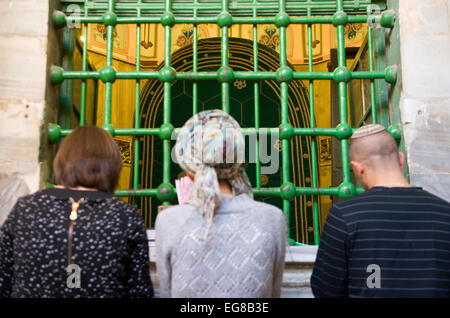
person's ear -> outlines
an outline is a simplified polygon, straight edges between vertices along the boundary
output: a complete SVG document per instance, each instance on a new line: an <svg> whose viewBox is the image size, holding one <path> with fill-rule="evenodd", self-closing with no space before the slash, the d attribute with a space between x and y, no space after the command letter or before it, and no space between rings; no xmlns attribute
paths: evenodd
<svg viewBox="0 0 450 318"><path fill-rule="evenodd" d="M405 157L403 152L399 152L398 154L399 158L400 168L403 169L404 167L405 161Z"/></svg>
<svg viewBox="0 0 450 318"><path fill-rule="evenodd" d="M354 172L355 172L357 178L359 179L364 175L365 169L363 165L359 162L355 160L351 160L350 163L352 167Z"/></svg>

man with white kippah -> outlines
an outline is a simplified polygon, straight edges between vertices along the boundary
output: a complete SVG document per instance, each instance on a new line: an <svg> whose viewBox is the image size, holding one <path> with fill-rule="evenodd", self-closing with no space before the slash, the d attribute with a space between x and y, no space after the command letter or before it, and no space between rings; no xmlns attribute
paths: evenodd
<svg viewBox="0 0 450 318"><path fill-rule="evenodd" d="M418 187L411 186L403 176L404 154L398 151L397 144L393 137L383 126L374 124L358 128L351 138L349 149L350 163L357 178L366 192L354 198L334 204L329 212L327 220L322 232L319 248L311 280L311 286L315 297L450 297L450 204Z"/></svg>

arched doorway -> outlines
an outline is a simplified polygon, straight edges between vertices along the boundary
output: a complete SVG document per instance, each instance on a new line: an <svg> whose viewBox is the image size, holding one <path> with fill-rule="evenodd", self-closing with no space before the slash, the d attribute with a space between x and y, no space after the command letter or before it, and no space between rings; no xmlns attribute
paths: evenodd
<svg viewBox="0 0 450 318"><path fill-rule="evenodd" d="M157 137L147 136L143 138L140 162L141 179L141 188L156 188L162 181L162 141ZM291 236L294 240L308 244L314 244L313 227L312 196L298 196L291 202L290 230ZM150 80L145 85L141 93L141 110L140 127L153 128L162 125L164 84L157 80ZM254 85L249 82L237 80L230 87L230 114L237 119L242 127L254 127ZM309 137L294 137L291 141L291 180L297 187L311 187L311 166L310 151L311 143ZM261 81L259 93L260 102L260 127L278 127L280 123L280 89L277 81ZM192 114L192 82L179 80L172 83L172 115L171 122L174 127L181 127ZM289 121L295 127L309 127L309 113L308 92L302 81L292 81L289 85ZM238 38L229 38L229 65L236 71L253 71L253 45L251 41ZM198 71L216 71L221 65L221 38L210 38L198 41ZM221 87L219 81L198 81L198 110L221 108ZM279 68L279 54L264 45L258 45L258 66L260 71L273 72ZM172 67L178 72L188 72L193 70L192 45L179 50L172 55ZM156 198L145 197L137 199L148 227L155 223L157 207L160 203ZM280 170L274 174L261 176L261 187L278 187L282 182ZM251 181L255 185L255 164L249 163L246 169ZM282 201L278 196L263 198L263 201L282 207ZM177 178L182 170L172 162L171 169L172 180ZM271 146L276 148L277 144Z"/></svg>

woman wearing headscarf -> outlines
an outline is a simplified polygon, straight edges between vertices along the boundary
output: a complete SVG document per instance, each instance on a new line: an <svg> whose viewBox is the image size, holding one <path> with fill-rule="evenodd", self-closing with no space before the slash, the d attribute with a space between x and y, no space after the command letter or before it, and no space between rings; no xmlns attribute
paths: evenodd
<svg viewBox="0 0 450 318"><path fill-rule="evenodd" d="M245 140L238 123L231 116L220 110L211 110L199 113L188 120L181 129L176 141L175 150L176 158L180 166L193 180L190 199L187 203L166 209L159 213L156 222L157 273L160 281L160 296L184 298L195 297L245 298L276 297L280 296L285 250L285 221L281 210L273 206L253 200L252 189L247 175L241 166L244 161L245 147Z"/></svg>

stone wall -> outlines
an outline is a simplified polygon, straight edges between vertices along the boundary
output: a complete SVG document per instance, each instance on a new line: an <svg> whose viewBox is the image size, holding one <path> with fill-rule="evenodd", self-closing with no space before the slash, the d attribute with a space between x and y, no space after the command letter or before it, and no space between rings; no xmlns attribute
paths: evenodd
<svg viewBox="0 0 450 318"><path fill-rule="evenodd" d="M445 199L450 201L450 64L450 27L449 23L450 9L450 0L399 0L399 9L401 53L403 80L403 88L400 101L401 114L411 182Z"/></svg>
<svg viewBox="0 0 450 318"><path fill-rule="evenodd" d="M57 97L57 90L49 85L49 64L58 62L59 56L59 41L56 33L49 25L49 15L57 1L39 0L32 1L22 0L0 1L0 143L1 147L0 156L0 192L3 194L0 199L0 221L8 212L9 206L5 200L16 200L18 196L36 190L42 186L42 178L49 169L45 167L47 161L44 157L51 155L51 147L45 142L41 142L46 134L40 134L43 130L43 124L50 118L56 120L55 108ZM11 185L11 181L16 187L5 188L5 185Z"/></svg>

